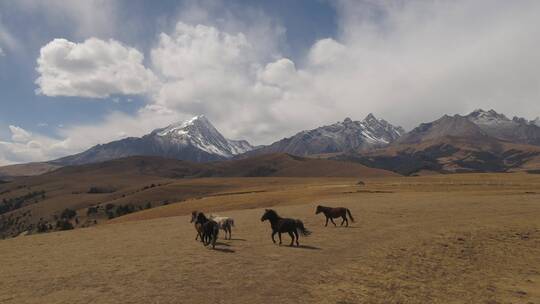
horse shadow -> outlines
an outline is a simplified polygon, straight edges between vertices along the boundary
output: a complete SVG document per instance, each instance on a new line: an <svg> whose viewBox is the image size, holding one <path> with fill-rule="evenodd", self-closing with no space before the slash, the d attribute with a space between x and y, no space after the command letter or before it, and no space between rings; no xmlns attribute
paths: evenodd
<svg viewBox="0 0 540 304"><path fill-rule="evenodd" d="M221 246L225 246L230 247L230 244L225 243L221 242L217 242L214 244Z"/></svg>
<svg viewBox="0 0 540 304"><path fill-rule="evenodd" d="M337 226L333 228L348 229L359 229L363 227L353 226Z"/></svg>
<svg viewBox="0 0 540 304"><path fill-rule="evenodd" d="M322 250L322 248L314 246L306 245L301 245L299 246L287 246L285 247L300 249L317 250Z"/></svg>
<svg viewBox="0 0 540 304"><path fill-rule="evenodd" d="M212 249L215 251L226 253L235 253L236 251L232 249L228 248L219 248L217 247Z"/></svg>
<svg viewBox="0 0 540 304"><path fill-rule="evenodd" d="M248 241L246 239L238 238L232 238L228 240L235 241Z"/></svg>

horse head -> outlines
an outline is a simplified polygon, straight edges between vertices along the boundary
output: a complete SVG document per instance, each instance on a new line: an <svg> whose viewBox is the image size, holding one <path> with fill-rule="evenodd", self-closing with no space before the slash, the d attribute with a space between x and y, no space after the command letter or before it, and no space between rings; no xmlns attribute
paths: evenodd
<svg viewBox="0 0 540 304"><path fill-rule="evenodd" d="M261 221L270 220L271 220L277 217L277 213L274 210L270 209L265 209L265 212L261 218Z"/></svg>
<svg viewBox="0 0 540 304"><path fill-rule="evenodd" d="M191 218L190 223L193 223L197 218L199 212L197 211L193 211L191 214Z"/></svg>
<svg viewBox="0 0 540 304"><path fill-rule="evenodd" d="M322 212L322 206L320 205L318 205L316 209L316 213L314 214L318 214Z"/></svg>

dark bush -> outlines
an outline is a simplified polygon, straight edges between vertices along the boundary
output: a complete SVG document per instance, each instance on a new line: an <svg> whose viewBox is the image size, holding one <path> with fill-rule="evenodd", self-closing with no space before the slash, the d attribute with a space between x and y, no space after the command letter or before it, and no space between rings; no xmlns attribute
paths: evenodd
<svg viewBox="0 0 540 304"><path fill-rule="evenodd" d="M116 191L114 188L108 187L103 187L91 186L87 193L92 194L108 193L112 193Z"/></svg>
<svg viewBox="0 0 540 304"><path fill-rule="evenodd" d="M77 215L77 212L74 210L67 208L61 213L60 218L63 219L71 219Z"/></svg>
<svg viewBox="0 0 540 304"><path fill-rule="evenodd" d="M135 208L135 206L131 204L126 204L128 205L119 205L116 209L116 217L131 213L136 211Z"/></svg>
<svg viewBox="0 0 540 304"><path fill-rule="evenodd" d="M56 227L57 229L62 231L66 230L70 230L74 229L74 228L70 221L65 219L63 219L58 221L57 220Z"/></svg>
<svg viewBox="0 0 540 304"><path fill-rule="evenodd" d="M37 232L39 233L43 233L48 231L50 226L47 222L42 222L40 221L37 225Z"/></svg>
<svg viewBox="0 0 540 304"><path fill-rule="evenodd" d="M98 211L98 207L94 206L90 206L92 207L88 207L87 212L87 216L94 214L96 214Z"/></svg>

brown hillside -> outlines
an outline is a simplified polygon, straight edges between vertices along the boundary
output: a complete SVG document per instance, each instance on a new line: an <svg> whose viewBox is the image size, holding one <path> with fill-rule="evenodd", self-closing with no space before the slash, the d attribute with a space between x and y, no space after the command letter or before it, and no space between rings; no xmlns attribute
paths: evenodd
<svg viewBox="0 0 540 304"><path fill-rule="evenodd" d="M10 183L0 185L0 216L4 216L0 224L0 236L7 237L27 231L37 231L40 221L52 225L48 229L55 229L63 211L67 208L77 211L77 216L70 220L75 227L93 225L124 214L189 199L236 189L245 186L240 183L232 184L221 178L228 177L345 177L366 178L396 176L398 175L386 170L368 168L360 164L295 157L285 154L275 154L240 160L215 162L202 164L155 157L132 157L94 164L65 167L43 175L16 179ZM203 178L216 178L212 183L201 180ZM89 207L94 209L92 214L87 217Z"/></svg>
<svg viewBox="0 0 540 304"><path fill-rule="evenodd" d="M4 177L8 178L22 176L31 176L40 175L45 173L50 172L60 167L56 165L45 163L28 163L26 164L20 164L4 166L0 167L0 177Z"/></svg>

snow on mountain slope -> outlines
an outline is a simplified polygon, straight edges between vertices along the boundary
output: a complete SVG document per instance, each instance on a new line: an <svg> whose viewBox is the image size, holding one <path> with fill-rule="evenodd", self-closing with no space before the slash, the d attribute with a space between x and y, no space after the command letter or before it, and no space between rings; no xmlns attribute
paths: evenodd
<svg viewBox="0 0 540 304"><path fill-rule="evenodd" d="M157 129L151 133L162 138L167 138L172 144L186 145L190 145L206 152L219 155L226 157L230 157L234 155L248 151L253 147L246 141L242 141L228 140L216 129L204 115L200 115L183 122L174 124L162 129Z"/></svg>
<svg viewBox="0 0 540 304"><path fill-rule="evenodd" d="M205 116L200 115L186 121L170 125L164 128L158 129L140 138L128 138L93 147L81 153L56 160L50 163L65 165L75 165L99 162L130 156L157 156L185 160L201 162L228 159L235 155L249 151L254 148L245 140L230 140L225 138L211 123Z"/></svg>
<svg viewBox="0 0 540 304"><path fill-rule="evenodd" d="M478 126L490 136L515 143L540 145L540 128L536 121L529 121L525 118L517 117L510 119L503 114L500 114L493 110L485 111L481 109L477 109L464 117Z"/></svg>
<svg viewBox="0 0 540 304"><path fill-rule="evenodd" d="M287 153L300 156L325 153L342 152L352 150L384 146L394 141L402 135L405 131L400 127L395 127L384 120L375 118L371 113L362 121L354 121L347 117L344 121L310 130L302 131L289 138L285 138L270 145L259 148L248 153L248 155L275 153Z"/></svg>

